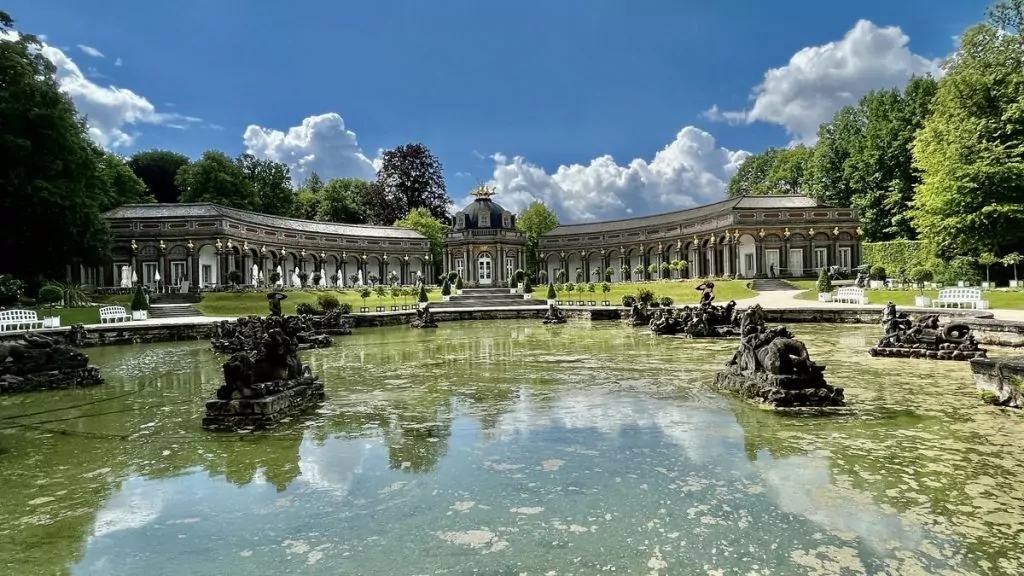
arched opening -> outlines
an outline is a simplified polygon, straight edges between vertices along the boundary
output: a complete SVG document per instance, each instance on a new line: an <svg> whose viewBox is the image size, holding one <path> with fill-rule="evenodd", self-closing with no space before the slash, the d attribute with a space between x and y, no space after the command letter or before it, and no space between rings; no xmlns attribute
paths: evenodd
<svg viewBox="0 0 1024 576"><path fill-rule="evenodd" d="M739 239L737 246L737 250L739 262L739 273L745 278L751 278L755 277L757 269L755 239L750 234L744 234Z"/></svg>
<svg viewBox="0 0 1024 576"><path fill-rule="evenodd" d="M200 247L197 252L199 267L199 281L201 286L210 288L217 284L219 280L220 274L218 259L216 249L213 245L208 244Z"/></svg>
<svg viewBox="0 0 1024 576"><path fill-rule="evenodd" d="M493 282L493 261L490 252L481 252L477 259L477 283L481 286L490 286Z"/></svg>
<svg viewBox="0 0 1024 576"><path fill-rule="evenodd" d="M389 255L386 266L386 282L390 285L398 284L400 285L405 284L404 271L404 261L401 257L394 255Z"/></svg>
<svg viewBox="0 0 1024 576"><path fill-rule="evenodd" d="M605 273L603 263L604 259L602 254L599 251L595 250L589 253L587 257L588 282L600 283L605 281Z"/></svg>

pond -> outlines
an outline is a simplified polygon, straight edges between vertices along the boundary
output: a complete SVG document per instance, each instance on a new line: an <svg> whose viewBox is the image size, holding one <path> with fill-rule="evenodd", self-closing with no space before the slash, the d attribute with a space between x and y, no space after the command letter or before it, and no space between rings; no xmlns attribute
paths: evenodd
<svg viewBox="0 0 1024 576"><path fill-rule="evenodd" d="M880 333L877 327L793 325L833 384L845 386L850 407L832 415L783 415L752 407L703 388L735 348L736 342L661 338L615 323L572 323L558 327L511 321L443 324L438 330L368 329L337 340L335 348L302 353L327 384L329 401L317 412L266 435L213 434L199 428L204 402L220 384L221 362L205 342L91 349L108 382L98 388L0 397L0 572L14 574L162 575L307 574L710 574L1020 574L1024 418L981 404L965 363L871 359L865 352Z"/></svg>

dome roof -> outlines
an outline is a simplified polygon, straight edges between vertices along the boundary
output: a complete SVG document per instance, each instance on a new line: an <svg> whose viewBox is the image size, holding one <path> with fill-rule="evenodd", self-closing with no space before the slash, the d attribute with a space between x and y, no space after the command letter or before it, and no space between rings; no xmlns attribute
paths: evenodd
<svg viewBox="0 0 1024 576"><path fill-rule="evenodd" d="M491 199L494 192L482 186L471 193L476 198L473 202L455 215L455 230L484 228L493 229L511 229L515 227L515 215Z"/></svg>

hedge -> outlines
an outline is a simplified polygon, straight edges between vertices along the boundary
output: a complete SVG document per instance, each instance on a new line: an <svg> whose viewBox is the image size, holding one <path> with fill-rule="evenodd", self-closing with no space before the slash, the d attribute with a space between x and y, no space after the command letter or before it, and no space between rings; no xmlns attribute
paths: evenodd
<svg viewBox="0 0 1024 576"><path fill-rule="evenodd" d="M896 240L887 242L865 243L861 244L861 262L870 266L883 266L890 277L898 279L907 278L911 269L922 266L930 267L934 262L935 258L923 242L904 240Z"/></svg>

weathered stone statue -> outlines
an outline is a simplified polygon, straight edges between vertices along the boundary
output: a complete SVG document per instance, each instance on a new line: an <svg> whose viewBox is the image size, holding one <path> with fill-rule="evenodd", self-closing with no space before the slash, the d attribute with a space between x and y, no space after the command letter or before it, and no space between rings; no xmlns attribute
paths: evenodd
<svg viewBox="0 0 1024 576"><path fill-rule="evenodd" d="M653 314L650 309L646 304L635 303L632 307L627 321L630 326L638 326L649 325L653 318Z"/></svg>
<svg viewBox="0 0 1024 576"><path fill-rule="evenodd" d="M213 429L265 428L273 426L289 415L303 410L324 399L324 386L308 367L303 366L297 354L300 347L297 329L302 326L297 317L270 316L266 318L249 317L246 325L253 328L239 338L248 347L234 353L223 366L224 384L216 391L216 400L207 401L203 427Z"/></svg>
<svg viewBox="0 0 1024 576"><path fill-rule="evenodd" d="M942 326L935 314L922 315L915 323L906 312L898 312L894 303L890 301L883 311L881 321L885 335L868 351L871 356L965 361L975 358L987 358L987 351L979 347L968 325L961 323L952 323Z"/></svg>
<svg viewBox="0 0 1024 576"><path fill-rule="evenodd" d="M739 336L739 317L736 311L736 301L731 301L724 306L713 305L709 302L695 307L685 306L676 312L670 310L664 315L651 321L651 329L655 334L664 335L685 334L695 338Z"/></svg>
<svg viewBox="0 0 1024 576"><path fill-rule="evenodd" d="M269 314L272 316L282 316L282 307L281 302L288 297L287 295L281 292L274 291L267 294L269 309Z"/></svg>
<svg viewBox="0 0 1024 576"><path fill-rule="evenodd" d="M703 306L709 305L715 300L714 289L715 285L711 280L706 280L696 287L697 290L702 292L701 299L698 305Z"/></svg>
<svg viewBox="0 0 1024 576"><path fill-rule="evenodd" d="M554 304L549 304L546 314L543 319L543 324L547 325L552 324L563 324L567 322L566 318L560 309Z"/></svg>
<svg viewBox="0 0 1024 576"><path fill-rule="evenodd" d="M438 328L438 323L434 320L429 308L430 306L428 302L416 311L417 317L409 324L414 328Z"/></svg>
<svg viewBox="0 0 1024 576"><path fill-rule="evenodd" d="M0 343L0 393L19 392L98 385L104 382L97 367L89 366L89 358L85 354L53 337L27 333L17 340Z"/></svg>
<svg viewBox="0 0 1024 576"><path fill-rule="evenodd" d="M299 350L330 347L334 342L329 335L317 333L306 316L272 316L267 317L253 316L241 317L233 321L222 321L214 323L211 344L215 352L231 353L255 349L272 327L283 327L288 335L296 340Z"/></svg>
<svg viewBox="0 0 1024 576"><path fill-rule="evenodd" d="M744 318L740 347L727 364L727 369L715 375L713 386L718 389L734 392L749 400L778 407L827 407L844 405L844 390L827 384L823 376L824 366L817 365L810 359L805 345L794 337L785 327L767 328L757 318L758 311L748 311Z"/></svg>

